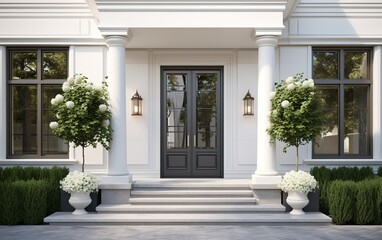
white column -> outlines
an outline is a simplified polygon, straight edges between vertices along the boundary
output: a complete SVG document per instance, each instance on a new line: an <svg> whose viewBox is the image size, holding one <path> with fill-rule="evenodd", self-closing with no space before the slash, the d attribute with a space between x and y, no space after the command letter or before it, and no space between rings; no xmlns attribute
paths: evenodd
<svg viewBox="0 0 382 240"><path fill-rule="evenodd" d="M127 125L126 116L126 102L125 57L125 46L127 42L127 36L106 36L105 38L109 49L107 59L107 68L108 82L110 97L111 113L112 111L111 125L113 129L113 139L110 143L110 147L108 159L108 175L120 176L121 175L128 175L127 164L127 138L126 123Z"/></svg>
<svg viewBox="0 0 382 240"><path fill-rule="evenodd" d="M256 38L256 43L258 47L258 80L257 115L257 169L252 177L252 184L276 184L281 180L281 176L278 176L275 167L275 145L270 143L270 137L266 130L269 126L269 113L271 109L271 104L269 96L269 93L274 90L275 74L276 69L275 64L275 48L278 43L278 37L274 36L260 36Z"/></svg>
<svg viewBox="0 0 382 240"><path fill-rule="evenodd" d="M381 94L382 84L381 85L382 77L382 46L374 46L373 63L373 98L372 100L374 104L372 104L373 108L373 159L381 159L382 155L381 148L380 148L382 140L381 132L382 128L382 112L381 105L379 104L382 100Z"/></svg>
<svg viewBox="0 0 382 240"><path fill-rule="evenodd" d="M6 83L7 83L6 78L6 48L2 46L0 46L0 73L1 79L3 79L0 84L0 137L0 161L1 159L5 160L6 158L6 114L6 86L7 88Z"/></svg>

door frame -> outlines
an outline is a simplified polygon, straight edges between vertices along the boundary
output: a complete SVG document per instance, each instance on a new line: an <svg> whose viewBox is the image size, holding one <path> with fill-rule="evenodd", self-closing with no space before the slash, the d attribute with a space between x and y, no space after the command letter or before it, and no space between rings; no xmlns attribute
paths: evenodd
<svg viewBox="0 0 382 240"><path fill-rule="evenodd" d="M160 178L165 178L224 178L224 66L219 65L217 66L160 66L160 132ZM210 71L220 71L220 79L218 79L220 86L218 90L218 94L217 103L219 106L219 112L218 121L220 124L218 132L219 136L217 141L220 143L218 147L220 157L221 158L217 160L220 161L220 167L219 176L186 176L166 177L164 173L165 171L165 162L166 152L165 148L167 147L167 137L166 139L167 134L165 125L166 117L165 111L166 97L166 92L167 86L165 82L165 71L183 71L187 72L198 71ZM194 168L191 165L191 174ZM191 164L193 161L191 159Z"/></svg>

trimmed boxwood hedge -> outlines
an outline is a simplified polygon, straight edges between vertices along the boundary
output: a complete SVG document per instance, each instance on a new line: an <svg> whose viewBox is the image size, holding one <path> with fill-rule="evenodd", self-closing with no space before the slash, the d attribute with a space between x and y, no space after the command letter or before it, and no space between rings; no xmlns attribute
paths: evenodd
<svg viewBox="0 0 382 240"><path fill-rule="evenodd" d="M320 211L324 213L329 215L329 198L328 194L330 187L331 182L337 180L342 180L346 181L346 180L358 182L367 179L371 179L375 177L372 167L364 167L360 168L356 167L342 167L330 169L323 166L319 167L315 167L311 169L310 173L315 177L318 182L320 190Z"/></svg>
<svg viewBox="0 0 382 240"><path fill-rule="evenodd" d="M378 176L381 177L382 177L382 167L379 167L377 173Z"/></svg>
<svg viewBox="0 0 382 240"><path fill-rule="evenodd" d="M43 218L50 214L60 210L60 194L59 181L67 175L69 171L67 168L51 167L53 168L44 168L28 167L24 168L20 167L13 167L11 168L0 168L0 224L6 225L23 224L39 224L43 223Z"/></svg>
<svg viewBox="0 0 382 240"><path fill-rule="evenodd" d="M357 224L361 225L370 224L381 224L382 212L382 178L377 178L375 179L370 179L358 182L350 181L336 180L331 183L328 195L329 197L329 211L334 223L339 224Z"/></svg>
<svg viewBox="0 0 382 240"><path fill-rule="evenodd" d="M331 169L324 167L316 167L311 170L311 174L316 178L319 183L320 193L320 211L331 216L335 224L381 224L382 218L382 167L379 168L377 176L375 176L371 167L364 167L360 168L354 167L343 167Z"/></svg>
<svg viewBox="0 0 382 240"><path fill-rule="evenodd" d="M330 185L328 190L328 194L329 212L332 219L334 223L339 224L345 224L351 221L353 217L353 212L355 205L355 193L356 191L355 186L355 182L351 181L334 180Z"/></svg>

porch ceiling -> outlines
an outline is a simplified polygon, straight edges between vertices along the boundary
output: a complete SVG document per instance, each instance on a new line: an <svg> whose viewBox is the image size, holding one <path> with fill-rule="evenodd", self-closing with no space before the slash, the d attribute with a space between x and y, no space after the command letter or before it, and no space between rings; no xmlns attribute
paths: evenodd
<svg viewBox="0 0 382 240"><path fill-rule="evenodd" d="M194 28L190 29L172 28L171 29L167 28L136 28L132 29L129 29L129 43L127 44L127 48L252 48L256 47L254 40L250 37L254 34L254 30L250 28L231 28L227 29L217 28Z"/></svg>

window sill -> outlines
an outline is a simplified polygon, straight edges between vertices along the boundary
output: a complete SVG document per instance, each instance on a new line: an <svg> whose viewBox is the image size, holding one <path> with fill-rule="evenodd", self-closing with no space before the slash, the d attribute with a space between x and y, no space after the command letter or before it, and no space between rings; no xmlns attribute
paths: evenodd
<svg viewBox="0 0 382 240"><path fill-rule="evenodd" d="M59 165L74 165L78 163L78 160L74 159L0 159L0 165L52 165L50 166Z"/></svg>
<svg viewBox="0 0 382 240"><path fill-rule="evenodd" d="M382 165L382 159L308 159L303 161L307 165Z"/></svg>

